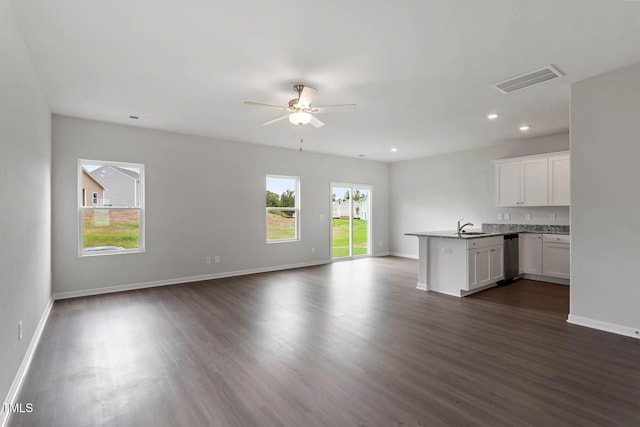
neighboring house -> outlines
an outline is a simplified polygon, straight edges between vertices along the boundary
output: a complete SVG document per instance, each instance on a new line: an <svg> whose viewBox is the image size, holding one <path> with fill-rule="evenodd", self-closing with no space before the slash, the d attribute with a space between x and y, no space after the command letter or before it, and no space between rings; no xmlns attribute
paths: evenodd
<svg viewBox="0 0 640 427"><path fill-rule="evenodd" d="M104 205L129 207L138 206L140 199L140 186L139 173L123 168L108 165L98 168L90 173L95 179L104 184L107 188L104 199Z"/></svg>
<svg viewBox="0 0 640 427"><path fill-rule="evenodd" d="M349 207L350 205L349 200L338 200L333 202L332 207L332 218L349 218ZM354 201L352 205L353 213L353 218L358 219L368 220L368 213L369 205L368 200L361 200L359 201Z"/></svg>
<svg viewBox="0 0 640 427"><path fill-rule="evenodd" d="M93 176L84 168L82 170L82 184L81 201L80 199L81 206L95 206L102 205L105 195L105 191L108 189L102 183Z"/></svg>

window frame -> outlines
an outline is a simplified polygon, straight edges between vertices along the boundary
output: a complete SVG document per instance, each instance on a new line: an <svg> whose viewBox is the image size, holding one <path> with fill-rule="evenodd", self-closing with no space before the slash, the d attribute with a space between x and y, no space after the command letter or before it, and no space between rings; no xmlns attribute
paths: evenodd
<svg viewBox="0 0 640 427"><path fill-rule="evenodd" d="M121 254L144 253L145 249L145 167L144 163L136 163L109 161L82 159L78 159L77 166L77 189L76 193L78 230L78 257L87 257ZM139 175L140 189L137 195L139 206L104 206L88 205L83 206L80 199L84 196L82 180L83 168L84 164L130 168L137 168L140 170ZM83 218L86 211L99 211L119 211L128 210L140 212L138 216L139 220L138 232L139 242L138 248L91 251L84 248L84 225ZM103 203L104 201L104 191L103 193Z"/></svg>
<svg viewBox="0 0 640 427"><path fill-rule="evenodd" d="M301 240L300 219L301 212L300 189L301 185L299 176L272 174L266 174L265 179L265 193L262 193L266 196L267 187L269 178L284 179L288 179L295 180L295 207L266 207L266 198L265 201L265 238L267 244L272 244L296 242ZM294 211L295 225L295 237L288 239L269 239L269 233L268 214L272 211Z"/></svg>

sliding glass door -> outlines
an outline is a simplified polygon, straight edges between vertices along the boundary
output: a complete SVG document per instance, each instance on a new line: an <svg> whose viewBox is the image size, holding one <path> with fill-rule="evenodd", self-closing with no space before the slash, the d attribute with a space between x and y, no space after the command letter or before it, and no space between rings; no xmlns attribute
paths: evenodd
<svg viewBox="0 0 640 427"><path fill-rule="evenodd" d="M371 206L371 186L332 183L331 190L332 234L332 259L349 258L361 256L366 256L370 254Z"/></svg>

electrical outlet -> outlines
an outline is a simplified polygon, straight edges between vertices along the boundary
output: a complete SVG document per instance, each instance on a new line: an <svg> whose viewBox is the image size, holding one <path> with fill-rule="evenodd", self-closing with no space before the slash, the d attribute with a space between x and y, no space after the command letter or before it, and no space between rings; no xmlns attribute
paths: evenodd
<svg viewBox="0 0 640 427"><path fill-rule="evenodd" d="M556 215L555 213L551 213L550 216L550 221L555 222L556 220Z"/></svg>
<svg viewBox="0 0 640 427"><path fill-rule="evenodd" d="M215 256L214 258L214 262L217 263L221 262L220 261L220 256Z"/></svg>
<svg viewBox="0 0 640 427"><path fill-rule="evenodd" d="M205 257L205 263L207 264L211 264L211 257Z"/></svg>
<svg viewBox="0 0 640 427"><path fill-rule="evenodd" d="M18 325L18 339L20 342L23 338L22 323L22 321L21 320Z"/></svg>
<svg viewBox="0 0 640 427"><path fill-rule="evenodd" d="M532 217L531 213L525 213L525 220L529 221L533 218Z"/></svg>
<svg viewBox="0 0 640 427"><path fill-rule="evenodd" d="M498 220L503 220L504 218L504 217L503 213L498 213Z"/></svg>

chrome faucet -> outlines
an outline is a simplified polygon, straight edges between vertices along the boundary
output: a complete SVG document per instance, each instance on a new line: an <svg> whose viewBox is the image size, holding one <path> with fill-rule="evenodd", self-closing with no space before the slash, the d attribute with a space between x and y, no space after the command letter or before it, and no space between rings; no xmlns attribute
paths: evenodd
<svg viewBox="0 0 640 427"><path fill-rule="evenodd" d="M461 221L464 219L462 217L457 223L457 230L458 234L462 233L465 226L474 226L474 224L470 223L466 223L463 225L461 225Z"/></svg>

